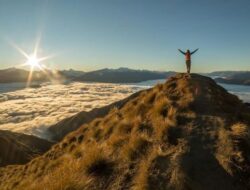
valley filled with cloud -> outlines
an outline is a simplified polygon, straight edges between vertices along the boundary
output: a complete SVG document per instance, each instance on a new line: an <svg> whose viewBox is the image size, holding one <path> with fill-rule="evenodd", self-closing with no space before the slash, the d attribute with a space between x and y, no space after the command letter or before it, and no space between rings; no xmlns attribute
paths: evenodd
<svg viewBox="0 0 250 190"><path fill-rule="evenodd" d="M46 131L47 127L52 125L63 119L73 115L81 111L88 111L94 108L100 107L107 105L124 98L139 90L146 88L145 86L123 85L117 84L95 83L72 83L68 84L58 84L44 85L39 88L26 88L0 94L0 129L9 130L38 136L43 138L47 138Z"/></svg>
<svg viewBox="0 0 250 190"><path fill-rule="evenodd" d="M49 135L46 129L50 126L81 111L89 111L95 108L101 107L122 99L140 90L147 88L156 84L164 82L164 80L157 80L153 81L148 81L131 85L104 83L83 83L75 82L67 84L55 84L45 83L37 88L24 88L25 84L16 83L0 84L0 129L13 131L38 136L42 138L49 138ZM250 102L249 95L250 92L248 86L232 85L221 85L230 92L236 95L245 102Z"/></svg>

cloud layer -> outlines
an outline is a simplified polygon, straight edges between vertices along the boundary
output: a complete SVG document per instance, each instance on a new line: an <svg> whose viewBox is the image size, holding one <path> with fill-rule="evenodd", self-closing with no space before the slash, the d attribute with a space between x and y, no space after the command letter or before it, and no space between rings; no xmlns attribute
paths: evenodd
<svg viewBox="0 0 250 190"><path fill-rule="evenodd" d="M3 129L35 135L46 139L46 128L51 125L56 123L61 120L82 111L88 111L94 108L101 107L126 97L135 92L146 87L143 86L124 85L114 84L91 83L71 83L66 85L62 84L45 85L39 88L28 88L11 92L8 92L0 94L0 129Z"/></svg>
<svg viewBox="0 0 250 190"><path fill-rule="evenodd" d="M0 84L0 129L9 130L38 136L43 138L47 138L46 129L50 126L65 118L73 115L81 111L88 111L94 108L101 107L124 98L137 91L148 88L156 83L164 82L164 80L150 82L149 81L132 85L109 84L101 83L81 83L59 84L46 84L38 88L26 88L19 90L23 88L22 84ZM220 84L230 92L235 94L245 101L250 103L250 91L248 87L237 85L224 85Z"/></svg>

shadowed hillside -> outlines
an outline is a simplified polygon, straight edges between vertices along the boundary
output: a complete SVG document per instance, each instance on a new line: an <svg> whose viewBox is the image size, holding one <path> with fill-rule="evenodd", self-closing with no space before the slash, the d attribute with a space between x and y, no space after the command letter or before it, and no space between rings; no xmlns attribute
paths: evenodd
<svg viewBox="0 0 250 190"><path fill-rule="evenodd" d="M48 128L48 132L50 133L50 136L53 141L58 141L62 140L64 136L73 131L77 129L82 125L88 123L97 118L100 118L108 114L111 109L116 108L120 108L130 100L138 95L141 92L137 92L126 98L122 100L120 100L109 105L101 107L102 108L94 108L93 110L89 111L82 111L70 117L64 119Z"/></svg>
<svg viewBox="0 0 250 190"><path fill-rule="evenodd" d="M59 143L55 145L44 155L34 159L26 165L8 166L0 169L0 188L5 189L55 190L64 189L80 190L85 189L93 190L114 189L148 190L155 189L160 190L171 189L186 190L191 189L200 190L225 189L230 190L250 188L250 133L249 129L250 119L250 110L235 96L228 93L210 78L193 74L189 77L183 73L170 78L165 84L158 85L151 89L140 92L119 108L114 108L103 118L96 119L89 123L82 126L77 130L69 134Z"/></svg>
<svg viewBox="0 0 250 190"><path fill-rule="evenodd" d="M34 136L17 133L12 132L8 131L0 130L0 166L3 166L11 164L22 164L26 163L36 156L40 155L48 150L52 145L52 143L42 139L40 139Z"/></svg>

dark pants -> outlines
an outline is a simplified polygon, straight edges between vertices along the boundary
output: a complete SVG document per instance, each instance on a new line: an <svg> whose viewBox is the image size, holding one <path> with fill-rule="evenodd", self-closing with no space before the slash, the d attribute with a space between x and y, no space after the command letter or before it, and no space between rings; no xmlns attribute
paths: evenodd
<svg viewBox="0 0 250 190"><path fill-rule="evenodd" d="M191 67L191 60L186 60L187 73L190 73Z"/></svg>

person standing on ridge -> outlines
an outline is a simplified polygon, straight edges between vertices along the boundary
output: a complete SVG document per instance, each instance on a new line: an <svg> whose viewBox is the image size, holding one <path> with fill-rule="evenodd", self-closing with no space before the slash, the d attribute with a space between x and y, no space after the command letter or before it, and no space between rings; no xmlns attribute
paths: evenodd
<svg viewBox="0 0 250 190"><path fill-rule="evenodd" d="M199 47L198 49L194 50L196 51L190 52L189 48L186 52L181 51L183 50L178 49L181 53L185 55L186 58L186 62L187 72L189 75L191 68L191 55L195 53L195 52L199 50Z"/></svg>

